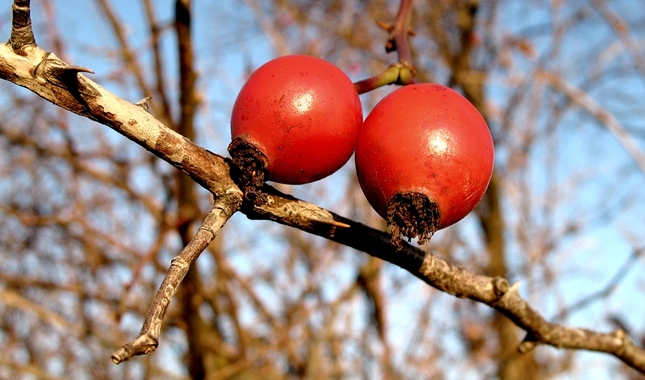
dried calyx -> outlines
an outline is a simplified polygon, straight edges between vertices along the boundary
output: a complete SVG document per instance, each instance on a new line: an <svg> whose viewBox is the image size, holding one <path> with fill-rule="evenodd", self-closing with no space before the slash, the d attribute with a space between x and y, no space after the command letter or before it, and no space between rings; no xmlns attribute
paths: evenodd
<svg viewBox="0 0 645 380"><path fill-rule="evenodd" d="M234 177L244 194L246 199L257 205L261 205L264 199L259 190L263 187L268 175L268 161L264 153L250 143L240 138L235 138L229 145L227 149L232 158Z"/></svg>
<svg viewBox="0 0 645 380"><path fill-rule="evenodd" d="M417 238L419 244L423 244L427 242L438 228L440 220L440 212L437 204L424 194L413 192L405 192L394 195L388 202L387 209L387 223L392 227L392 244L399 250L403 248L401 241L401 235L407 237L409 242L413 238Z"/></svg>

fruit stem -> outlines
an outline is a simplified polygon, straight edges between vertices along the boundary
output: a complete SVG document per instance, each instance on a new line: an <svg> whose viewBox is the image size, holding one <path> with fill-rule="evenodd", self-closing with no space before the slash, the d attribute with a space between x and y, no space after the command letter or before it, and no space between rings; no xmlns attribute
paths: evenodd
<svg viewBox="0 0 645 380"><path fill-rule="evenodd" d="M227 149L232 158L233 168L233 177L243 192L246 199L250 201L255 205L261 205L265 202L259 190L263 187L268 175L268 161L266 155L260 151L257 147L241 138L237 136L229 145Z"/></svg>
<svg viewBox="0 0 645 380"><path fill-rule="evenodd" d="M399 85L405 85L414 83L413 77L416 73L416 69L408 63L404 62L400 62L390 66L383 72L374 76L354 83L355 88L359 94L365 93L386 85L396 84Z"/></svg>
<svg viewBox="0 0 645 380"><path fill-rule="evenodd" d="M377 21L377 25L386 30L389 34L385 47L386 52L397 51L398 59L398 63L391 65L383 72L370 78L354 83L356 89L359 94L365 93L373 90L379 87L392 84L405 85L415 83L414 77L416 70L412 63L411 53L408 41L408 36L416 35L411 28L412 0L401 0L398 12L394 23L385 23Z"/></svg>
<svg viewBox="0 0 645 380"><path fill-rule="evenodd" d="M401 235L407 237L409 242L413 238L417 238L419 244L425 244L433 235L438 228L440 221L440 213L438 205L427 196L423 194L414 192L405 192L394 195L388 202L387 209L387 223L392 227L392 233L391 242L398 250L402 249Z"/></svg>
<svg viewBox="0 0 645 380"><path fill-rule="evenodd" d="M397 50L398 57L400 62L410 63L412 60L407 37L414 34L411 28L412 0L401 0L399 9L392 29L390 33L390 37L386 46L386 52Z"/></svg>

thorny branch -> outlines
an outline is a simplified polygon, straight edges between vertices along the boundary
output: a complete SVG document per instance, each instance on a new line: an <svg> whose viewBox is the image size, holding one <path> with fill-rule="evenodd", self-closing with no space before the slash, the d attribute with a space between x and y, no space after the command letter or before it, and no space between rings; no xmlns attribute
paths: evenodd
<svg viewBox="0 0 645 380"><path fill-rule="evenodd" d="M90 70L67 65L54 55L39 48L21 26L29 24L29 1L14 0L14 9L19 9L9 44L0 45L0 78L31 90L51 103L110 127L190 176L195 181L215 195L215 205L213 210L193 240L174 261L164 283L156 297L140 336L115 354L115 362L124 361L133 355L147 352L155 346L163 313L185 270L208 244L234 212L241 210L251 219L272 220L349 246L402 267L432 287L460 298L467 298L486 304L502 313L528 333L519 350L525 353L541 343L561 348L582 349L611 354L633 368L645 373L645 350L637 347L622 329L609 333L601 333L579 328L571 328L548 322L518 294L519 283L511 285L503 278L477 275L456 266L439 257L406 244L398 253L390 244L390 235L342 217L319 207L283 194L267 185L262 189L268 200L263 206L241 207L242 193L232 179L227 159L210 152L171 130L141 107L119 98L79 73Z"/></svg>

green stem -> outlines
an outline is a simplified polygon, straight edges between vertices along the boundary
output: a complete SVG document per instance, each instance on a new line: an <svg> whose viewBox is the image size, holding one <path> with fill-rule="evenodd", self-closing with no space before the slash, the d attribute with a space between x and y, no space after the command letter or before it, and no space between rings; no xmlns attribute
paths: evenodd
<svg viewBox="0 0 645 380"><path fill-rule="evenodd" d="M408 64L403 62L400 62L389 67L381 73L375 76L353 83L358 93L361 94L368 92L380 87L393 84L404 85L415 83L413 77L416 70Z"/></svg>

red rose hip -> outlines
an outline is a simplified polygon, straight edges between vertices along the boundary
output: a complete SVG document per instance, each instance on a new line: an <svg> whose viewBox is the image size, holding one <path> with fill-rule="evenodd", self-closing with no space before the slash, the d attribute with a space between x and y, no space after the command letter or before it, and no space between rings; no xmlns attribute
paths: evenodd
<svg viewBox="0 0 645 380"><path fill-rule="evenodd" d="M367 117L359 132L355 158L359 183L370 204L392 227L392 242L400 248L400 234L410 238L418 238L420 244L425 243L435 231L456 223L472 211L484 195L492 176L494 157L493 142L485 120L473 105L457 92L445 86L425 83L405 86L393 92L380 101Z"/></svg>
<svg viewBox="0 0 645 380"><path fill-rule="evenodd" d="M360 100L352 82L339 68L321 59L302 55L292 55L278 58L268 62L253 72L241 90L234 104L231 120L232 141L228 149L235 165L242 170L242 182L252 188L261 186L265 180L289 184L303 184L321 179L333 173L346 163L354 151L358 130L362 120L362 109Z"/></svg>

